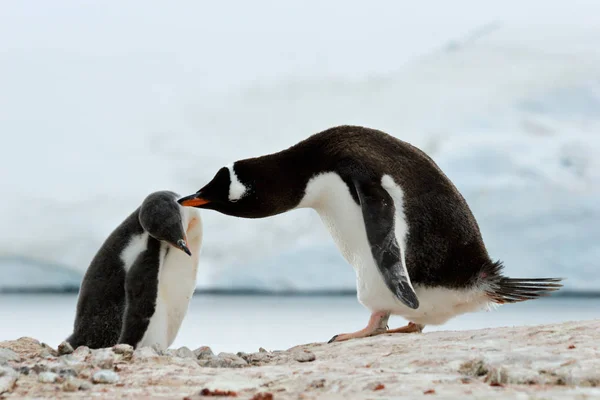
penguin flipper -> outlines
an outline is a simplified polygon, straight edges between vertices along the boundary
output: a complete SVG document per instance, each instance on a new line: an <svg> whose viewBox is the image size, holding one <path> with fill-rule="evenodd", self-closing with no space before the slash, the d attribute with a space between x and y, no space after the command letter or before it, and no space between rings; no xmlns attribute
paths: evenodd
<svg viewBox="0 0 600 400"><path fill-rule="evenodd" d="M401 254L401 250L395 236L395 217L396 211L393 199L390 195L381 185L374 183L360 183L355 181L355 186L359 199L368 239L375 262L388 287L402 303L413 309L417 309L420 305L417 296L409 282L409 276Z"/></svg>

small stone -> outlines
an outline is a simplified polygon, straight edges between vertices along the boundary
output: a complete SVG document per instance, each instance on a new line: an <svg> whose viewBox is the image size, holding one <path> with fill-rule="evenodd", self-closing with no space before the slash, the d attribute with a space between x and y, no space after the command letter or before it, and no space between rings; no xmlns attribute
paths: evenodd
<svg viewBox="0 0 600 400"><path fill-rule="evenodd" d="M92 385L91 383L86 381L82 381L82 383L80 385L79 390L90 390L92 389Z"/></svg>
<svg viewBox="0 0 600 400"><path fill-rule="evenodd" d="M200 396L215 397L237 397L238 393L234 391L215 389L216 390L211 390L207 388L205 388L200 391Z"/></svg>
<svg viewBox="0 0 600 400"><path fill-rule="evenodd" d="M200 366L216 368L238 368L248 366L248 364L245 360L238 356L234 354L230 353L219 353L219 356L214 356L209 359L202 359L197 361Z"/></svg>
<svg viewBox="0 0 600 400"><path fill-rule="evenodd" d="M314 389L323 388L325 385L326 380L322 378L317 380L312 381L309 385L309 388Z"/></svg>
<svg viewBox="0 0 600 400"><path fill-rule="evenodd" d="M268 351L262 347L260 347L259 350L259 352L264 353Z"/></svg>
<svg viewBox="0 0 600 400"><path fill-rule="evenodd" d="M18 378L18 373L13 369L9 367L0 367L0 395L12 391Z"/></svg>
<svg viewBox="0 0 600 400"><path fill-rule="evenodd" d="M0 377L7 376L18 376L18 374L13 368L6 366L2 367L0 367Z"/></svg>
<svg viewBox="0 0 600 400"><path fill-rule="evenodd" d="M85 346L78 346L74 351L72 355L83 361L84 360L91 354L91 351L89 347Z"/></svg>
<svg viewBox="0 0 600 400"><path fill-rule="evenodd" d="M26 366L20 366L18 370L19 373L25 375L29 375L30 369L30 367Z"/></svg>
<svg viewBox="0 0 600 400"><path fill-rule="evenodd" d="M316 357L313 352L308 351L304 351L302 352L298 352L294 354L294 360L298 361L299 362L310 362L315 361Z"/></svg>
<svg viewBox="0 0 600 400"><path fill-rule="evenodd" d="M382 390L385 389L385 385L379 382L372 382L365 387L367 390L376 391Z"/></svg>
<svg viewBox="0 0 600 400"><path fill-rule="evenodd" d="M30 369L37 374L39 374L48 370L47 365L46 365L42 363L37 363Z"/></svg>
<svg viewBox="0 0 600 400"><path fill-rule="evenodd" d="M177 350L175 355L178 357L185 358L196 358L195 354L189 348L184 346L185 347L181 347L178 349Z"/></svg>
<svg viewBox="0 0 600 400"><path fill-rule="evenodd" d="M42 349L39 353L39 356L47 358L48 357L56 357L59 355L58 352L51 347L45 343L41 343Z"/></svg>
<svg viewBox="0 0 600 400"><path fill-rule="evenodd" d="M110 369L113 367L114 359L114 354L111 349L106 348L104 349L99 349L92 353L92 357L91 359L92 365L102 369Z"/></svg>
<svg viewBox="0 0 600 400"><path fill-rule="evenodd" d="M104 369L97 372L93 375L92 380L94 383L99 384L113 384L119 381L119 375L113 371Z"/></svg>
<svg viewBox="0 0 600 400"><path fill-rule="evenodd" d="M60 360L65 366L70 368L74 370L78 373L83 369L85 368L86 364L82 362L77 358L76 358L71 355L68 355L60 357Z"/></svg>
<svg viewBox="0 0 600 400"><path fill-rule="evenodd" d="M0 348L0 365L6 364L9 361L14 361L18 362L21 361L20 356L15 352L9 349L5 348Z"/></svg>
<svg viewBox="0 0 600 400"><path fill-rule="evenodd" d="M81 386L84 381L78 379L72 378L67 378L63 384L62 386L62 390L66 392L74 392L79 390Z"/></svg>
<svg viewBox="0 0 600 400"><path fill-rule="evenodd" d="M78 377L84 379L89 379L91 376L91 372L88 370L83 370L79 373Z"/></svg>
<svg viewBox="0 0 600 400"><path fill-rule="evenodd" d="M484 381L488 383L492 386L501 386L509 382L507 370L502 367L497 368L493 367L488 370Z"/></svg>
<svg viewBox="0 0 600 400"><path fill-rule="evenodd" d="M151 359L159 357L154 348L145 346L147 347L145 347L139 348L134 351L133 356L133 360L135 361L139 361Z"/></svg>
<svg viewBox="0 0 600 400"><path fill-rule="evenodd" d="M55 383L59 381L59 375L53 372L41 372L38 376L38 381L42 383Z"/></svg>
<svg viewBox="0 0 600 400"><path fill-rule="evenodd" d="M201 360L202 359L211 359L214 355L214 354L210 347L206 346L203 346L193 351L197 359Z"/></svg>
<svg viewBox="0 0 600 400"><path fill-rule="evenodd" d="M118 344L112 347L112 351L116 354L128 355L132 355L134 351L134 350L133 346L126 344Z"/></svg>
<svg viewBox="0 0 600 400"><path fill-rule="evenodd" d="M483 359L476 359L474 360L470 360L463 363L459 368L458 372L464 375L477 377L487 375L489 368L486 363Z"/></svg>
<svg viewBox="0 0 600 400"><path fill-rule="evenodd" d="M64 357L59 358L58 362L50 362L45 365L45 371L52 372L58 374L62 377L67 376L72 376L74 377L78 375L79 371L85 367L85 365L76 361L65 359Z"/></svg>
<svg viewBox="0 0 600 400"><path fill-rule="evenodd" d="M260 366L268 364L274 361L275 357L272 353L262 352L248 354L239 352L238 355L245 360L248 364L256 366Z"/></svg>
<svg viewBox="0 0 600 400"><path fill-rule="evenodd" d="M64 355L73 353L74 350L70 343L63 341L58 347L58 354L60 355Z"/></svg>
<svg viewBox="0 0 600 400"><path fill-rule="evenodd" d="M273 394L268 392L261 392L256 394L249 400L273 400L274 398Z"/></svg>

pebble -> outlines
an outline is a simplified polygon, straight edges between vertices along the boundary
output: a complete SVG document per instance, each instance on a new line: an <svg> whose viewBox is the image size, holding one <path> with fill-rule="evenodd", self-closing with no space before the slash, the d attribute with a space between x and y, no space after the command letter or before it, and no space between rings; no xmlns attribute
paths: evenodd
<svg viewBox="0 0 600 400"><path fill-rule="evenodd" d="M0 348L0 365L6 364L9 361L14 361L18 362L21 360L18 354L15 352L9 349L4 348Z"/></svg>
<svg viewBox="0 0 600 400"><path fill-rule="evenodd" d="M61 376L77 376L80 371L86 366L81 363L73 363L69 364L63 360L59 359L59 361L57 362L50 363L46 365L46 371L47 371L59 374Z"/></svg>
<svg viewBox="0 0 600 400"><path fill-rule="evenodd" d="M273 361L277 357L270 353L265 352L261 352L248 354L241 352L237 354L249 364L251 365L258 366L265 365Z"/></svg>
<svg viewBox="0 0 600 400"><path fill-rule="evenodd" d="M111 384L115 383L119 381L119 375L113 371L104 369L97 372L93 375L92 380L94 383Z"/></svg>
<svg viewBox="0 0 600 400"><path fill-rule="evenodd" d="M214 356L210 359L206 359L198 360L199 365L204 367L223 368L239 368L248 366L248 364L245 360L238 356L234 354L230 353L219 353L219 356Z"/></svg>
<svg viewBox="0 0 600 400"><path fill-rule="evenodd" d="M84 379L89 379L91 376L91 374L90 370L84 369L79 373L78 377Z"/></svg>
<svg viewBox="0 0 600 400"><path fill-rule="evenodd" d="M37 363L30 369L37 374L39 374L46 371L48 369L46 365L42 363Z"/></svg>
<svg viewBox="0 0 600 400"><path fill-rule="evenodd" d="M483 381L493 385L502 385L508 383L508 374L506 369L502 367L490 367Z"/></svg>
<svg viewBox="0 0 600 400"><path fill-rule="evenodd" d="M80 346L72 352L72 356L77 358L82 361L86 361L84 360L91 354L91 350L86 346Z"/></svg>
<svg viewBox="0 0 600 400"><path fill-rule="evenodd" d="M133 346L126 344L118 344L114 346L113 345L112 351L116 354L121 354L126 356L130 356L133 354L134 350Z"/></svg>
<svg viewBox="0 0 600 400"><path fill-rule="evenodd" d="M209 359L215 356L211 348L207 346L203 346L193 351L197 359Z"/></svg>
<svg viewBox="0 0 600 400"><path fill-rule="evenodd" d="M48 358L49 357L56 357L58 356L58 352L51 347L45 343L41 343L42 349L39 353L39 356L42 357Z"/></svg>
<svg viewBox="0 0 600 400"><path fill-rule="evenodd" d="M19 373L25 375L29 375L30 369L30 367L26 366L20 366L18 370Z"/></svg>
<svg viewBox="0 0 600 400"><path fill-rule="evenodd" d="M316 357L313 352L308 351L304 351L302 352L298 352L294 354L294 360L298 361L299 362L310 362L315 361Z"/></svg>
<svg viewBox="0 0 600 400"><path fill-rule="evenodd" d="M189 348L184 346L185 347L181 347L178 349L177 350L175 354L177 357L186 358L196 358L196 356Z"/></svg>
<svg viewBox="0 0 600 400"><path fill-rule="evenodd" d="M71 355L67 355L66 356L62 356L59 360L67 367L74 370L78 373L87 366L86 365L86 364L82 362L77 358L76 358Z"/></svg>
<svg viewBox="0 0 600 400"><path fill-rule="evenodd" d="M58 354L60 355L64 355L73 353L74 350L70 343L63 341L58 347Z"/></svg>
<svg viewBox="0 0 600 400"><path fill-rule="evenodd" d="M13 368L6 366L2 367L0 367L0 377L9 376L18 376L18 374Z"/></svg>
<svg viewBox="0 0 600 400"><path fill-rule="evenodd" d="M0 367L0 396L4 393L12 391L13 388L18 378L18 373L10 367Z"/></svg>
<svg viewBox="0 0 600 400"><path fill-rule="evenodd" d="M150 347L143 347L135 350L133 354L133 359L138 361L143 360L159 357L154 348Z"/></svg>
<svg viewBox="0 0 600 400"><path fill-rule="evenodd" d="M91 361L93 365L99 368L104 369L109 369L113 367L114 359L114 354L112 349L100 349L93 352Z"/></svg>
<svg viewBox="0 0 600 400"><path fill-rule="evenodd" d="M42 383L55 383L60 379L59 375L53 372L41 372L38 376L38 381Z"/></svg>
<svg viewBox="0 0 600 400"><path fill-rule="evenodd" d="M62 390L66 392L74 392L80 390L82 384L87 383L84 381L79 379L73 378L67 378L63 384L62 386Z"/></svg>
<svg viewBox="0 0 600 400"><path fill-rule="evenodd" d="M308 386L310 388L314 389L323 388L325 387L326 379L322 378L321 379L315 380L311 382Z"/></svg>

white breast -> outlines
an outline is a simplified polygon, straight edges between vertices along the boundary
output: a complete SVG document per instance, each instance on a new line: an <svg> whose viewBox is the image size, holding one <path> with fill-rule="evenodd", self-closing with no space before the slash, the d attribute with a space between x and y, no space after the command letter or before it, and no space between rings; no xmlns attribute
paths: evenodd
<svg viewBox="0 0 600 400"><path fill-rule="evenodd" d="M481 291L464 291L439 288L429 288L413 286L421 305L416 310L408 308L388 289L374 260L367 237L361 208L353 199L346 184L337 173L330 172L316 176L309 181L305 195L298 208L310 207L316 210L343 256L354 268L356 274L357 296L360 303L373 312L386 311L394 315L400 315L413 322L426 325L442 324L455 315L475 310L485 306L487 302ZM409 227L404 211L404 195L402 190L389 175L383 175L381 185L392 197L396 209L395 222L395 234L402 253L402 262L405 266L406 239L409 232Z"/></svg>
<svg viewBox="0 0 600 400"><path fill-rule="evenodd" d="M356 274L358 300L366 307L372 311L381 311L400 306L404 307L387 287L375 263L367 237L363 216L360 206L354 201L346 184L337 173L330 172L316 176L310 180L307 186L305 195L298 208L310 207L316 210L344 258L353 266ZM404 243L403 237L399 243Z"/></svg>
<svg viewBox="0 0 600 400"><path fill-rule="evenodd" d="M188 309L189 304L196 287L198 265L203 235L201 218L198 210L193 208L185 208L186 217L183 223L189 227L186 232L189 248L192 253L191 257L180 250L165 243L161 244L161 259L158 282L158 294L155 312L151 319L146 333L138 346L149 346L157 344L164 349L168 348L175 339Z"/></svg>

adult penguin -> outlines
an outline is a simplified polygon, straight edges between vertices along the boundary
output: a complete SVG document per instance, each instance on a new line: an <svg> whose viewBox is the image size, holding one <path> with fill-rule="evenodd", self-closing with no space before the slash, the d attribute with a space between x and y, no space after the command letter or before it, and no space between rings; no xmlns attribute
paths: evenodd
<svg viewBox="0 0 600 400"><path fill-rule="evenodd" d="M318 133L285 150L272 154L237 161L219 170L211 181L194 194L179 199L180 205L214 210L228 215L247 218L264 218L300 208L312 208L317 211L344 257L355 269L358 300L372 312L368 326L358 332L335 335L329 342L370 336L382 333L420 332L425 325L440 325L458 315L478 310L493 304L513 303L537 298L561 287L557 278L512 279L502 275L502 263L491 259L486 249L476 220L462 195L431 158L418 148L378 130L355 126L339 126ZM392 330L386 329L389 315L399 315L410 321L407 326Z"/></svg>

